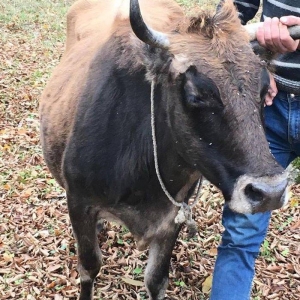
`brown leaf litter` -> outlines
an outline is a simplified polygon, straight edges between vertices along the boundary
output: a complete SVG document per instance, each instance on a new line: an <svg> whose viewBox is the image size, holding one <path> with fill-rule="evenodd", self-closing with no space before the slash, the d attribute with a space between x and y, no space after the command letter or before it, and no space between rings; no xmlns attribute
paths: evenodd
<svg viewBox="0 0 300 300"><path fill-rule="evenodd" d="M75 299L78 294L79 280L76 268L76 243L72 235L64 193L51 177L43 161L39 140L38 98L53 67L57 64L63 49L64 23L56 20L64 20L65 7L73 1L44 1L45 9L39 9L39 16L33 11L27 11L29 20L22 20L21 14L12 15L9 20L3 21L0 14L0 191L0 299L45 299L61 300ZM167 292L167 299L208 299L212 274L218 246L223 228L220 222L223 200L218 190L207 184L202 191L201 200L196 207L194 215L198 226L198 235L190 240L184 227L174 248L171 261L169 286ZM256 300L278 299L283 300L299 300L300 289L300 185L293 185L291 203L284 208L274 212L266 240L262 246L260 255L257 261L252 298ZM147 258L147 251L141 252L137 250L131 235L124 227L111 223L105 223L104 229L99 235L104 264L96 280L95 296L99 299L147 299L146 291L142 282ZM1 4L8 15L14 0L9 4Z"/></svg>

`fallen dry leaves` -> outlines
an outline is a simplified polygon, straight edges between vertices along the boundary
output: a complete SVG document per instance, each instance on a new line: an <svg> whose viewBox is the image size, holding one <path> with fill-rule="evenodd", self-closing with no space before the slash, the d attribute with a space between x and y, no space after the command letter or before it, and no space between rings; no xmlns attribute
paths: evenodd
<svg viewBox="0 0 300 300"><path fill-rule="evenodd" d="M51 177L43 161L39 140L38 99L52 69L58 62L63 49L64 23L56 20L64 20L65 8L73 1L53 1L44 4L47 8L38 15L34 12L28 12L29 20L22 20L20 14L12 15L10 19L3 20L0 13L0 184L0 299L53 299L58 300L75 299L78 293L79 280L76 268L76 244L72 235L64 193ZM185 227L182 231L173 252L170 269L170 283L167 293L168 299L208 299L213 268L222 231L220 220L223 201L219 192L209 184L203 188L201 199L194 212L200 234L189 240ZM254 280L252 299L278 299L283 300L300 299L300 186L292 186L292 200L288 206L274 213L267 238L263 245L256 266L257 274ZM124 227L113 224L105 223L104 229L99 235L104 264L96 282L95 296L99 299L147 299L146 292L142 282L147 258L147 251L141 252L137 250L131 235ZM1 3L0 10L7 12L9 7Z"/></svg>

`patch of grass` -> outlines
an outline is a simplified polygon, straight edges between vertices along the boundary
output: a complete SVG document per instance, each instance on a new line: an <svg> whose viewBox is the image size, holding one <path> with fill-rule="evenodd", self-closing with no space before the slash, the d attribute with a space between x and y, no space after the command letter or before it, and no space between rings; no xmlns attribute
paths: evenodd
<svg viewBox="0 0 300 300"><path fill-rule="evenodd" d="M266 238L263 243L261 247L261 256L265 258L264 259L271 262L275 261L275 258L273 253L270 247L270 244L268 240Z"/></svg>
<svg viewBox="0 0 300 300"><path fill-rule="evenodd" d="M65 28L66 20L65 16L69 7L75 0L51 0L53 1L41 0L37 1L33 0L29 1L15 0L3 0L0 5L0 26L5 26L9 31L6 33L2 33L1 39L4 43L10 40L11 33L16 34L26 31L26 35L24 35L24 42L40 40L49 51L53 51L53 48L57 42L64 42L65 38Z"/></svg>
<svg viewBox="0 0 300 300"><path fill-rule="evenodd" d="M177 1L179 4L184 6L188 8L195 7L195 6L200 7L206 8L209 7L216 7L216 5L221 1L215 0L177 0Z"/></svg>
<svg viewBox="0 0 300 300"><path fill-rule="evenodd" d="M300 170L300 158L296 158L292 163L293 167L297 169L298 170ZM300 184L300 172L299 175L296 176L295 181L296 184Z"/></svg>
<svg viewBox="0 0 300 300"><path fill-rule="evenodd" d="M276 228L281 232L282 231L285 229L290 226L293 221L293 217L289 217L286 219L287 220L282 223L277 224Z"/></svg>
<svg viewBox="0 0 300 300"><path fill-rule="evenodd" d="M185 287L187 285L183 282L185 281L177 280L179 281L174 281L174 284L177 286L181 287Z"/></svg>

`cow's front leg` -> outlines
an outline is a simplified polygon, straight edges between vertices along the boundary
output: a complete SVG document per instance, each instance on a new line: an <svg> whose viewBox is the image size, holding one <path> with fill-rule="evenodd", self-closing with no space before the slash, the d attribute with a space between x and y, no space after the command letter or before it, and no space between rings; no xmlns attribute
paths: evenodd
<svg viewBox="0 0 300 300"><path fill-rule="evenodd" d="M170 261L172 253L180 228L177 228L172 223L173 228L166 232L166 231L157 236L150 244L149 251L149 255L148 262L145 273L145 284L149 294L151 300L160 300L164 299L166 288L167 290L169 275L168 277L169 271Z"/></svg>
<svg viewBox="0 0 300 300"><path fill-rule="evenodd" d="M101 252L98 244L97 235L97 211L86 205L82 205L83 201L80 198L80 204L77 204L76 199L72 196L68 195L68 200L69 212L74 234L78 245L78 266L77 266L80 277L80 287L81 285L79 300L89 300L93 299L93 282L99 271L101 266Z"/></svg>

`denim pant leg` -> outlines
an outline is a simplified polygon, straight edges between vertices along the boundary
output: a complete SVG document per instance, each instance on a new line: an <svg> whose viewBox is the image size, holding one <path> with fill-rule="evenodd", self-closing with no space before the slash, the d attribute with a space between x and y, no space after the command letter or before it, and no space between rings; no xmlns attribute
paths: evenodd
<svg viewBox="0 0 300 300"><path fill-rule="evenodd" d="M270 212L251 214L239 214L231 211L226 204L224 207L222 222L225 229L222 238L222 242L218 249L218 254L215 266L213 278L213 283L210 300L246 300L250 299L252 282L255 271L255 260L259 252L260 246L264 239L267 231L271 214ZM272 153L280 164L285 168L297 156L291 151L291 147L288 140L288 123L290 116L289 112L290 106L287 100L287 94L280 93L272 106L265 108L266 128L266 133Z"/></svg>
<svg viewBox="0 0 300 300"><path fill-rule="evenodd" d="M215 266L213 278L213 285L210 298L212 300L248 300L250 297L252 281L254 274L255 260L259 252L260 246L265 237L267 230L271 213L270 212L253 214L239 214L231 211L226 204L224 207L222 222L225 229L222 238L222 242L218 249L218 254Z"/></svg>

